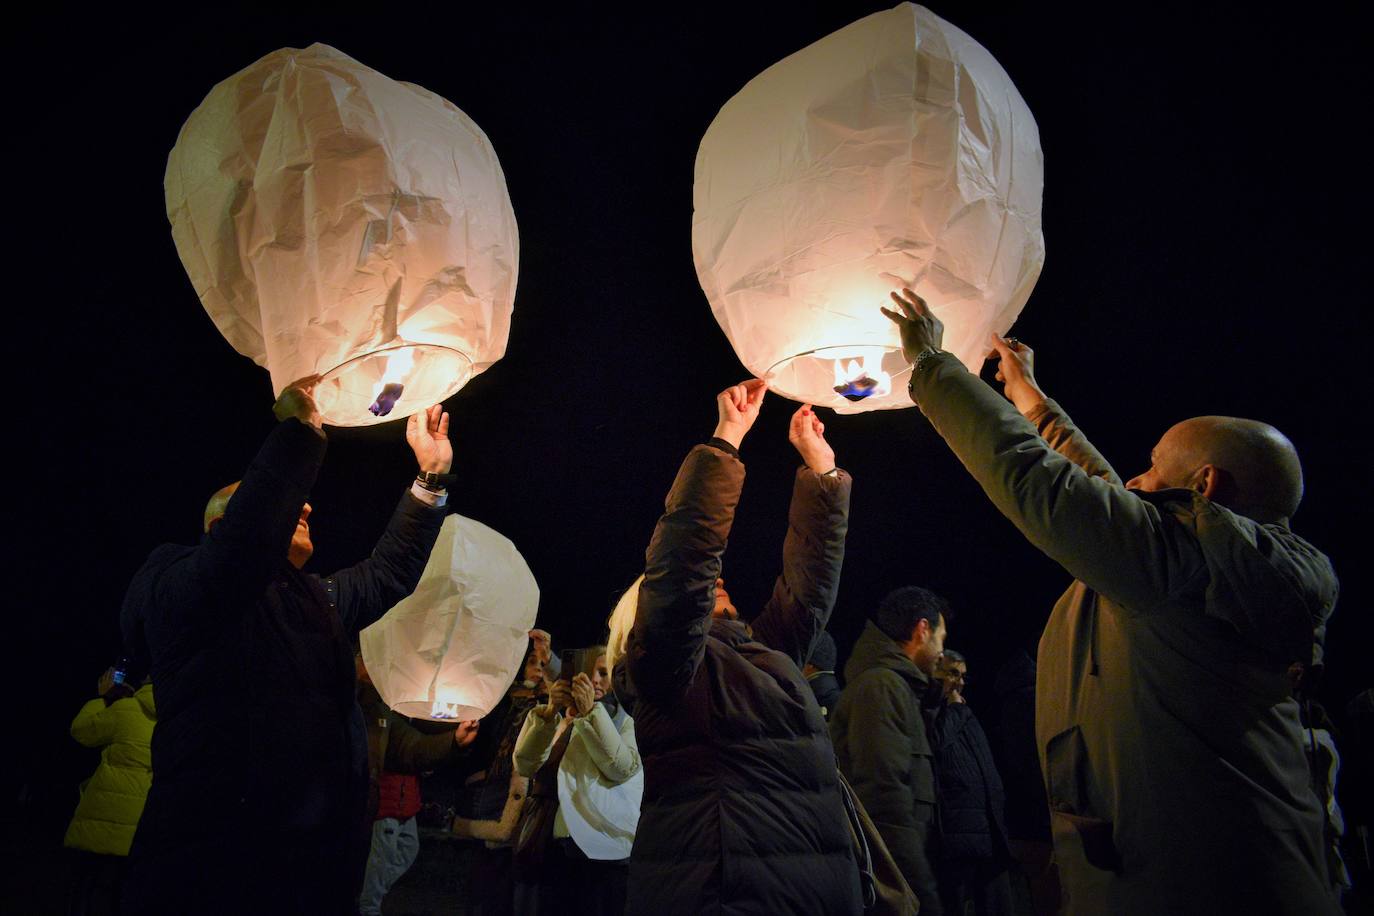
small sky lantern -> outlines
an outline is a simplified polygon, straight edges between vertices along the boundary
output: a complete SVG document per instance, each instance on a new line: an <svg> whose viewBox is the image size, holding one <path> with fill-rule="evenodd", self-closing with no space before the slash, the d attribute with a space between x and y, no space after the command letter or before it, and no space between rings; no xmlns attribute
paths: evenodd
<svg viewBox="0 0 1374 916"><path fill-rule="evenodd" d="M925 8L907 3L866 17L771 66L723 106L701 141L695 168L693 246L698 276L716 318L745 366L785 396L848 413L911 406L906 390L909 368L901 355L897 329L879 310L895 287L912 287L928 301L945 325L945 346L976 372L982 365L991 331L1007 332L1030 294L1044 261L1041 210L1043 166L1036 122L1006 73L984 48Z"/></svg>
<svg viewBox="0 0 1374 916"><path fill-rule="evenodd" d="M518 268L517 229L502 170L486 134L454 105L424 88L390 79L326 45L277 50L215 86L187 120L169 157L165 178L166 206L178 252L207 313L234 349L269 369L275 393L297 379L321 374L315 396L326 423L349 427L399 419L446 398L503 355L508 337Z"/></svg>
<svg viewBox="0 0 1374 916"><path fill-rule="evenodd" d="M511 541L486 526L460 515L447 516L416 590L360 634L361 650L369 674L386 704L403 715L440 721L478 719L490 712L510 686L526 655L529 631L535 622L539 593L533 574Z"/></svg>

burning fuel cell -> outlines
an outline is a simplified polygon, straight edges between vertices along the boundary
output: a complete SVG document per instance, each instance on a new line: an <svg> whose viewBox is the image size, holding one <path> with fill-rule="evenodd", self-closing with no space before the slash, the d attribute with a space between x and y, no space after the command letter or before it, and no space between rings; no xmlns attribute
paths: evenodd
<svg viewBox="0 0 1374 916"><path fill-rule="evenodd" d="M1030 295L1045 259L1041 215L1043 164L1035 119L1001 65L967 34L920 6L905 3L854 22L785 58L751 80L722 107L701 140L695 166L692 242L697 275L715 317L742 363L783 396L849 413L912 406L904 384L909 377L896 326L879 312L894 289L910 286L928 302L945 327L944 346L974 371L980 370L990 332L1006 333Z"/></svg>
<svg viewBox="0 0 1374 916"><path fill-rule="evenodd" d="M165 180L166 205L176 247L203 307L233 348L269 370L276 394L297 379L320 375L314 394L325 423L352 427L404 418L446 398L505 354L518 272L518 233L501 165L485 133L452 103L421 87L391 79L329 46L276 50L215 86L188 118L168 159Z"/></svg>

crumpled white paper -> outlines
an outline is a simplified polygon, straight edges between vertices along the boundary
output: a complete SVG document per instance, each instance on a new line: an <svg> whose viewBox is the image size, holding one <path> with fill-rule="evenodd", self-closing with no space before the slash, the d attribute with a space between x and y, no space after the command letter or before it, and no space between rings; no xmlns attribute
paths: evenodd
<svg viewBox="0 0 1374 916"><path fill-rule="evenodd" d="M644 781L642 765L626 782L615 784L603 776L583 741L571 740L557 774L557 787L560 809L571 837L586 856L594 860L621 860L629 857L640 813Z"/></svg>
<svg viewBox="0 0 1374 916"><path fill-rule="evenodd" d="M187 120L169 157L165 177L166 206L179 255L208 314L234 349L269 369L275 393L306 375L325 375L315 394L326 423L364 425L404 417L449 396L503 355L509 331L518 269L518 233L502 170L487 136L456 106L422 87L393 80L330 47L318 43L306 49L279 49L215 86ZM400 380L405 389L388 413L369 412L384 384Z"/></svg>
<svg viewBox="0 0 1374 916"><path fill-rule="evenodd" d="M765 70L724 105L702 139L695 169L693 247L698 276L716 317L744 365L788 397L851 412L910 405L896 327L878 311L894 288L911 286L929 302L946 327L944 345L975 372L981 367L991 331L1006 332L1022 309L1044 263L1041 215L1043 164L1036 122L1007 74L988 52L964 33L922 7L907 3L851 24ZM891 375L890 393L851 402L835 393L834 363L861 363L866 357Z"/></svg>
<svg viewBox="0 0 1374 916"><path fill-rule="evenodd" d="M483 524L458 515L447 516L416 590L359 634L365 668L386 705L405 716L437 720L481 719L503 698L525 658L540 593L531 571L511 541Z"/></svg>

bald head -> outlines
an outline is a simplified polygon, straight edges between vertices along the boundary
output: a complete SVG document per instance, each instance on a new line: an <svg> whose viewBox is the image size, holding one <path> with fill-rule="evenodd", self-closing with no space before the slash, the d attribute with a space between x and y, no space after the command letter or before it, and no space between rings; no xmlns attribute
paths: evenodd
<svg viewBox="0 0 1374 916"><path fill-rule="evenodd" d="M1256 420L1219 416L1202 416L1179 422L1167 432L1152 452L1152 470L1127 484L1144 490L1183 487L1206 493L1214 501L1238 513L1264 523L1286 521L1296 512L1304 491L1300 461L1292 442L1274 427Z"/></svg>
<svg viewBox="0 0 1374 916"><path fill-rule="evenodd" d="M214 493L207 503L204 512L204 531L208 532L214 523L224 516L228 502L239 486L239 482L235 482L222 488Z"/></svg>

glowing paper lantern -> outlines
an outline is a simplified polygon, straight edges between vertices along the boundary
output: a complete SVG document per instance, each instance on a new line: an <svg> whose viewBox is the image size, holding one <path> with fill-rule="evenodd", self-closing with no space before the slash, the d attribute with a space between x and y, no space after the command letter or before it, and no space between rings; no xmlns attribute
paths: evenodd
<svg viewBox="0 0 1374 916"><path fill-rule="evenodd" d="M479 719L491 711L510 686L526 655L529 630L535 621L539 592L534 577L514 545L503 536L470 518L447 516L416 590L360 634L363 659L373 683L388 706L404 715L439 720Z"/></svg>
<svg viewBox="0 0 1374 916"><path fill-rule="evenodd" d="M166 205L177 250L207 313L234 349L269 369L275 393L297 379L320 373L316 397L326 423L364 425L404 417L447 397L503 355L509 331L518 265L518 235L503 173L485 133L450 102L419 86L392 80L330 47L318 44L303 50L279 49L215 86L184 125L168 160L165 181Z"/></svg>
<svg viewBox="0 0 1374 916"><path fill-rule="evenodd" d="M718 321L746 367L786 396L848 412L911 406L896 327L878 311L892 289L907 285L923 295L946 325L945 346L976 372L987 352L989 331L1005 332L1021 312L1045 260L1040 221L1043 167L1036 123L1010 79L990 54L967 35L922 7L908 3L866 17L775 64L750 82L722 108L702 139L695 169L693 247L698 276Z"/></svg>

